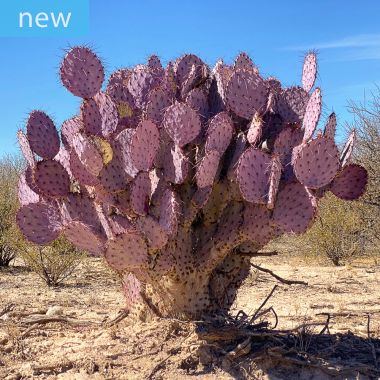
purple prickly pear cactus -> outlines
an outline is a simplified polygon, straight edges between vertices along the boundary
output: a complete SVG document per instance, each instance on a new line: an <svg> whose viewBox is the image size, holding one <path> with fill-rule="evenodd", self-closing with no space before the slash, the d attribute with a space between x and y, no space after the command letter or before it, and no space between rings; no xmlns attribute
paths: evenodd
<svg viewBox="0 0 380 380"><path fill-rule="evenodd" d="M61 82L74 95L83 99L78 115L66 120L60 128L60 138L52 119L42 111L33 111L27 120L26 133L18 131L19 142L28 166L20 178L18 192L21 206L17 214L17 224L27 239L38 244L47 244L62 234L79 248L101 257L123 277L123 286L128 308L150 304L163 315L191 318L230 307L235 294L248 270L247 251L258 250L273 239L285 233L304 233L313 222L318 206L317 198L330 191L343 200L354 200L361 196L366 189L367 171L359 165L350 163L355 137L353 131L341 153L334 142L336 123L335 114L330 115L323 133L314 134L321 115L322 95L318 86L313 90L317 74L316 54L309 52L304 61L301 86L286 87L273 77L263 78L247 54L241 52L232 66L220 61L211 69L197 56L188 53L164 67L157 56L151 56L147 63L114 71L103 93L104 69L98 57L89 48L75 47L66 54L60 69Z"/></svg>

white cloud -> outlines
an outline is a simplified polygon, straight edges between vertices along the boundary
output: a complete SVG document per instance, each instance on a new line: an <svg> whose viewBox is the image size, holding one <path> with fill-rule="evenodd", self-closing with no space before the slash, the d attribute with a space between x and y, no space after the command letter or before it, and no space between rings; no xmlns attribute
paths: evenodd
<svg viewBox="0 0 380 380"><path fill-rule="evenodd" d="M360 35L346 37L339 39L322 42L319 42L302 45L294 46L289 46L282 49L286 50L309 50L314 49L318 50L329 49L352 48L377 47L380 49L380 34L358 34Z"/></svg>

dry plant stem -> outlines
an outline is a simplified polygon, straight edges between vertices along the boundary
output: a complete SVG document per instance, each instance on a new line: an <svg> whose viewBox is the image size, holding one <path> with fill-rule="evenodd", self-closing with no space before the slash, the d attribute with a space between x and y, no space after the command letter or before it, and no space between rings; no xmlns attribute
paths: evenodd
<svg viewBox="0 0 380 380"><path fill-rule="evenodd" d="M73 326L83 326L96 325L99 323L98 322L86 320L77 320L69 318L63 317L38 316L35 316L37 317L23 319L20 323L28 325L33 324L37 324L58 323L56 322L62 323L66 323Z"/></svg>
<svg viewBox="0 0 380 380"><path fill-rule="evenodd" d="M252 316L251 321L251 322L255 320L260 311L265 305L272 296L275 291L276 290L278 286L276 284L272 289L271 291L259 307L256 311L254 315Z"/></svg>
<svg viewBox="0 0 380 380"><path fill-rule="evenodd" d="M0 312L0 317L13 310L15 306L15 304L10 303L6 305L5 306Z"/></svg>
<svg viewBox="0 0 380 380"><path fill-rule="evenodd" d="M329 324L331 317L329 313L327 313L327 318L325 324L323 328L320 332L319 335L321 335L325 333L327 331L329 335L330 333L329 328Z"/></svg>
<svg viewBox="0 0 380 380"><path fill-rule="evenodd" d="M282 283L289 285L298 284L307 286L308 284L309 283L299 280L291 280L285 279L276 274L272 271L266 268L264 268L255 264L251 263L251 266L258 270L269 274L276 279Z"/></svg>
<svg viewBox="0 0 380 380"><path fill-rule="evenodd" d="M278 252L277 251L263 252L244 252L240 251L237 253L241 256L256 257L268 257L277 256L278 254Z"/></svg>
<svg viewBox="0 0 380 380"><path fill-rule="evenodd" d="M104 327L106 327L108 328L113 326L119 323L127 317L130 313L128 309L124 309L120 311L116 317L109 321L104 323Z"/></svg>

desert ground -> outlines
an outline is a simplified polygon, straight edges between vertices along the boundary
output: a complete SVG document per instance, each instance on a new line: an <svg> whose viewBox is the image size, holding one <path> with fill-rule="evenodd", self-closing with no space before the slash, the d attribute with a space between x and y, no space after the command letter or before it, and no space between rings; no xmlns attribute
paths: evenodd
<svg viewBox="0 0 380 380"><path fill-rule="evenodd" d="M220 366L211 366L197 361L195 354L200 345L194 329L180 321L172 320L155 320L143 323L133 323L127 318L109 327L107 323L122 313L124 304L117 276L103 265L101 259L87 258L63 286L49 289L38 277L19 262L12 267L0 269L0 378L9 380L24 379L249 379L326 379L330 378L355 379L379 378L373 374L343 373L335 375L319 369L299 366L279 366L273 361L252 359L248 364L232 363ZM368 354L379 367L380 347L377 340L380 336L380 272L378 263L370 257L339 268L326 264L306 262L295 257L278 256L251 259L253 263L269 269L284 278L305 281L309 285L287 285L254 268L242 287L231 313L235 316L240 310L251 316L277 283L279 285L265 306L273 306L278 318L277 330L296 330L298 346L305 352L314 344L312 340L302 339L303 335L297 327L302 325L316 335L322 330L329 312L329 333L338 336L354 336L368 343ZM51 318L50 323L33 323L37 318ZM269 322L274 323L273 313L266 316Z"/></svg>

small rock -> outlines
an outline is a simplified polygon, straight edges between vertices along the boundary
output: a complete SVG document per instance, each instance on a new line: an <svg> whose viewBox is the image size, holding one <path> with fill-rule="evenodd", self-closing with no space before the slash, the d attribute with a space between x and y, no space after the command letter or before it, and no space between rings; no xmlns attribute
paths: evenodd
<svg viewBox="0 0 380 380"><path fill-rule="evenodd" d="M4 337L2 338L0 338L0 345L6 345L8 342L8 338Z"/></svg>
<svg viewBox="0 0 380 380"><path fill-rule="evenodd" d="M4 348L4 352L7 353L11 353L13 349L12 346L7 346Z"/></svg>
<svg viewBox="0 0 380 380"><path fill-rule="evenodd" d="M59 306L52 306L51 308L50 306L46 313L47 316L59 316L63 315L63 308Z"/></svg>

